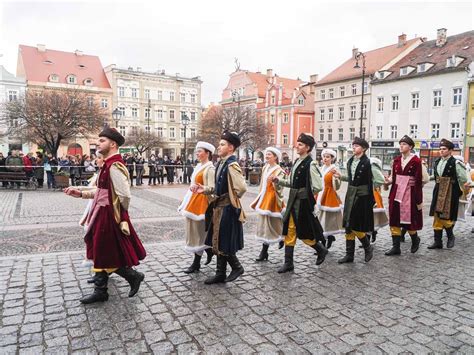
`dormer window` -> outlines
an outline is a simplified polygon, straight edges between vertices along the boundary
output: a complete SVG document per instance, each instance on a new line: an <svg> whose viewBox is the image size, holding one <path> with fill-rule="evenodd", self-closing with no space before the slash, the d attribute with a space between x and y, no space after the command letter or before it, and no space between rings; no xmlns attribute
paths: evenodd
<svg viewBox="0 0 474 355"><path fill-rule="evenodd" d="M76 84L77 82L76 76L71 74L72 75L68 75L66 80L68 84Z"/></svg>
<svg viewBox="0 0 474 355"><path fill-rule="evenodd" d="M384 79L389 76L392 72L388 71L378 71L376 77L377 75L378 79Z"/></svg>
<svg viewBox="0 0 474 355"><path fill-rule="evenodd" d="M400 76L402 76L410 74L415 68L411 66L404 66L406 67L401 67L400 70Z"/></svg>
<svg viewBox="0 0 474 355"><path fill-rule="evenodd" d="M426 63L422 63L418 65L418 72L421 73L425 72L426 70Z"/></svg>
<svg viewBox="0 0 474 355"><path fill-rule="evenodd" d="M93 84L93 80L90 78L88 78L84 80L84 85L88 86L92 86Z"/></svg>
<svg viewBox="0 0 474 355"><path fill-rule="evenodd" d="M298 104L300 105L304 105L304 98L303 97L299 97L298 100Z"/></svg>
<svg viewBox="0 0 474 355"><path fill-rule="evenodd" d="M59 82L59 76L56 74L51 74L49 77L49 81L52 82Z"/></svg>
<svg viewBox="0 0 474 355"><path fill-rule="evenodd" d="M448 68L451 67L457 67L464 59L464 58L456 56L457 55L453 55L447 59L446 67Z"/></svg>

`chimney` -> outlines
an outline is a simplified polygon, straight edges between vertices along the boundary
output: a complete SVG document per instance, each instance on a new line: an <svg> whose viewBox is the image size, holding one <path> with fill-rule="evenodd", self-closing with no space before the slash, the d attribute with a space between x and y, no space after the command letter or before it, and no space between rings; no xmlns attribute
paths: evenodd
<svg viewBox="0 0 474 355"><path fill-rule="evenodd" d="M161 71L161 75L165 75L166 71L165 73L165 69L164 69L162 70Z"/></svg>
<svg viewBox="0 0 474 355"><path fill-rule="evenodd" d="M445 45L447 40L447 29L445 28L441 28L437 30L437 34L436 45L437 47L441 47Z"/></svg>
<svg viewBox="0 0 474 355"><path fill-rule="evenodd" d="M402 32L402 34L398 36L398 47L401 47L405 45L406 43L406 34L403 34Z"/></svg>
<svg viewBox="0 0 474 355"><path fill-rule="evenodd" d="M311 76L310 74L310 82L312 83L316 83L318 80L318 76L320 75L316 74L312 74Z"/></svg>
<svg viewBox="0 0 474 355"><path fill-rule="evenodd" d="M352 58L355 59L356 55L359 51L357 47L356 49L355 46L352 50Z"/></svg>
<svg viewBox="0 0 474 355"><path fill-rule="evenodd" d="M128 69L129 71L133 71L133 67L131 66L129 66Z"/></svg>
<svg viewBox="0 0 474 355"><path fill-rule="evenodd" d="M76 50L75 53L76 56L82 56L83 54L83 52L79 50Z"/></svg>
<svg viewBox="0 0 474 355"><path fill-rule="evenodd" d="M137 67L136 70L138 72L140 72L142 68L141 67Z"/></svg>
<svg viewBox="0 0 474 355"><path fill-rule="evenodd" d="M273 70L271 69L267 69L267 76L268 76L272 77L273 75Z"/></svg>
<svg viewBox="0 0 474 355"><path fill-rule="evenodd" d="M40 52L45 52L46 50L46 46L43 44L37 44L37 50Z"/></svg>

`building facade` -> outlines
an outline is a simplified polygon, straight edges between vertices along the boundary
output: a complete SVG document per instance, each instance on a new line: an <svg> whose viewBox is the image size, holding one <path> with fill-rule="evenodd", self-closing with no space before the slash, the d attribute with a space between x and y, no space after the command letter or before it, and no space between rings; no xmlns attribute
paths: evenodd
<svg viewBox="0 0 474 355"><path fill-rule="evenodd" d="M472 63L467 67L468 73L468 90L466 121L465 149L464 157L465 161L469 162L470 166L474 168L474 63Z"/></svg>
<svg viewBox="0 0 474 355"><path fill-rule="evenodd" d="M345 161L351 156L351 142L355 136L362 136L368 139L367 133L369 125L367 121L371 111L371 80L376 71L389 67L409 53L422 42L421 37L407 40L405 35L400 35L396 44L380 48L363 53L365 60L365 69L364 84L362 88L362 68L364 64L362 57L356 58L359 52L358 48L353 48L351 58L314 84L315 97L314 108L316 120L316 138L318 142L318 155L323 147L328 147L338 152L338 160Z"/></svg>
<svg viewBox="0 0 474 355"><path fill-rule="evenodd" d="M112 91L101 63L99 57L85 54L81 51L67 52L48 49L41 44L36 47L21 45L19 47L17 66L17 77L22 78L26 81L26 90L42 90L55 89L78 90L85 92L91 100L100 103L101 108L105 110L108 117L111 117ZM96 152L96 137L87 138L78 136L73 139L64 141L58 151L58 156L69 154L88 154ZM33 145L30 149L36 149Z"/></svg>
<svg viewBox="0 0 474 355"><path fill-rule="evenodd" d="M113 90L113 107L118 109L121 113L121 117L116 126L124 136L133 134L139 130L154 132L162 139L162 145L153 150L155 154L172 157L191 155L195 147L198 123L201 118L202 111L201 104L201 77L188 78L177 75L167 75L163 70L153 73L131 68L125 69L118 68L114 65L106 66L105 71ZM186 146L187 154L184 153L185 134L186 136ZM186 116L189 122L185 127ZM125 146L122 150L131 149Z"/></svg>
<svg viewBox="0 0 474 355"><path fill-rule="evenodd" d="M1 64L0 66L0 104L11 101L17 100L25 94L26 86L25 80L16 77L5 69ZM20 139L15 137L3 136L9 128L5 125L0 124L0 151L6 156L9 151L14 150L28 150L28 142L24 142Z"/></svg>
<svg viewBox="0 0 474 355"><path fill-rule="evenodd" d="M416 144L415 149L430 167L437 156L440 140L444 138L451 140L455 145L455 154L464 155L468 94L468 70L474 59L474 31L446 37L446 29L439 29L436 40L425 41L405 57L393 65L377 72L372 83L372 110L370 119L371 155L382 159L385 167L389 167L394 155L398 154L398 140L405 134L411 135ZM468 133L472 135L472 128Z"/></svg>

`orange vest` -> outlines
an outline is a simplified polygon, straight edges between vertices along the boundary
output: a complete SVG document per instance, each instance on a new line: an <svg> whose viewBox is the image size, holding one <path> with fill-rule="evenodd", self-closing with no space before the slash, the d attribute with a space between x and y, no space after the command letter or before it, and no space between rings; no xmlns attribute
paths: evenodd
<svg viewBox="0 0 474 355"><path fill-rule="evenodd" d="M374 188L373 193L375 201L374 209L384 209L383 201L382 196L380 191L380 187L376 187L378 188Z"/></svg>
<svg viewBox="0 0 474 355"><path fill-rule="evenodd" d="M202 194L197 194L193 193L188 203L184 209L186 211L197 216L204 215L208 207L208 199L206 195ZM204 172L208 169L203 169L195 176L195 182L198 184L204 185Z"/></svg>
<svg viewBox="0 0 474 355"><path fill-rule="evenodd" d="M321 196L320 202L320 206L325 207L333 208L337 208L341 206L341 201L333 185L333 179L334 173L330 171L323 176L324 182L324 189Z"/></svg>
<svg viewBox="0 0 474 355"><path fill-rule="evenodd" d="M279 203L279 197L272 182L268 182L265 178L269 176L274 176L278 174L281 170L277 168L269 175L262 173L262 179L260 192L257 198L250 206L253 209L257 210L261 214L268 215L272 215L276 217L279 217L284 206L283 202ZM262 187L264 183L265 185L264 190Z"/></svg>

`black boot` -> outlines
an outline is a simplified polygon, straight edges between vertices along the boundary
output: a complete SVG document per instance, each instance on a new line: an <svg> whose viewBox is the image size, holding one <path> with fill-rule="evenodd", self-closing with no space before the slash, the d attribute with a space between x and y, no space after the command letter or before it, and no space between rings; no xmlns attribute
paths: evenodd
<svg viewBox="0 0 474 355"><path fill-rule="evenodd" d="M419 236L418 236L416 232L415 234L411 235L410 234L412 242L411 249L410 248L411 253L415 253L417 252L419 248L420 242L421 241Z"/></svg>
<svg viewBox="0 0 474 355"><path fill-rule="evenodd" d="M385 253L386 256L401 255L400 242L401 237L399 236L394 236L393 234L392 239L392 248L386 252Z"/></svg>
<svg viewBox="0 0 474 355"><path fill-rule="evenodd" d="M285 246L285 253L284 264L279 268L277 272L280 273L284 273L295 270L294 269L293 257L294 251L294 247L292 246Z"/></svg>
<svg viewBox="0 0 474 355"><path fill-rule="evenodd" d="M226 278L226 272L227 262L226 257L222 255L218 255L217 257L216 268L216 272L215 276L206 279L203 283L207 284L224 283Z"/></svg>
<svg viewBox="0 0 474 355"><path fill-rule="evenodd" d="M188 274L193 273L197 271L199 271L200 267L201 259L202 256L197 254L194 254L194 259L192 264L185 270L184 269L184 273Z"/></svg>
<svg viewBox="0 0 474 355"><path fill-rule="evenodd" d="M96 278L96 274L93 275L95 276L93 276L88 279L87 278L87 283L90 284L96 283L95 282Z"/></svg>
<svg viewBox="0 0 474 355"><path fill-rule="evenodd" d="M330 234L327 238L327 249L330 249L332 245L332 244L335 240L335 236L331 235Z"/></svg>
<svg viewBox="0 0 474 355"><path fill-rule="evenodd" d="M364 257L365 262L369 262L372 259L373 255L373 247L371 246L369 238L366 235L364 238L360 239L361 242L364 247L365 253L365 259Z"/></svg>
<svg viewBox="0 0 474 355"><path fill-rule="evenodd" d="M282 249L284 246L284 240L280 240L279 243L278 249Z"/></svg>
<svg viewBox="0 0 474 355"><path fill-rule="evenodd" d="M346 255L342 258L338 260L338 263L351 263L354 261L355 247L355 240L347 240L346 238Z"/></svg>
<svg viewBox="0 0 474 355"><path fill-rule="evenodd" d="M403 243L405 242L405 235L407 231L406 229L402 227L401 230L400 242Z"/></svg>
<svg viewBox="0 0 474 355"><path fill-rule="evenodd" d="M256 260L258 262L267 260L268 262L268 258L269 254L268 253L269 245L264 243L263 245L262 243L262 249L259 256Z"/></svg>
<svg viewBox="0 0 474 355"><path fill-rule="evenodd" d="M455 241L455 237L453 233L453 227L449 227L451 228L446 228L446 231L448 239L447 244L447 248L450 249L454 247Z"/></svg>
<svg viewBox="0 0 474 355"><path fill-rule="evenodd" d="M322 264L325 260L326 255L328 254L328 250L321 242L317 242L314 246L312 246L316 251L318 256L317 257L316 265L318 265Z"/></svg>
<svg viewBox="0 0 474 355"><path fill-rule="evenodd" d="M235 280L239 277L244 273L244 269L241 264L236 255L228 255L227 257L227 261L231 267L231 272L227 278L226 277L225 282L231 282Z"/></svg>
<svg viewBox="0 0 474 355"><path fill-rule="evenodd" d="M212 248L207 248L209 249L205 249L207 256L206 263L205 261L204 265L208 265L212 260L214 253L213 254Z"/></svg>
<svg viewBox="0 0 474 355"><path fill-rule="evenodd" d="M366 238L369 240L370 243L371 238L370 234L366 234L365 237ZM362 243L360 246L359 244L359 248L364 248L364 246Z"/></svg>
<svg viewBox="0 0 474 355"><path fill-rule="evenodd" d="M442 239L442 230L434 230L434 241L432 245L428 246L428 249L441 249L443 248Z"/></svg>
<svg viewBox="0 0 474 355"><path fill-rule="evenodd" d="M377 231L373 231L371 237L371 242L374 243L375 243L377 236L378 232Z"/></svg>
<svg viewBox="0 0 474 355"><path fill-rule="evenodd" d="M94 283L95 287L94 292L90 295L84 297L79 301L83 304L90 304L98 302L103 302L108 300L109 296L107 291L108 277L108 272L103 271L96 273L95 277L96 279Z"/></svg>
<svg viewBox="0 0 474 355"><path fill-rule="evenodd" d="M144 279L144 274L137 271L130 267L122 267L115 271L118 275L124 278L129 284L131 289L128 295L128 297L133 297L138 291L140 287L141 283Z"/></svg>

